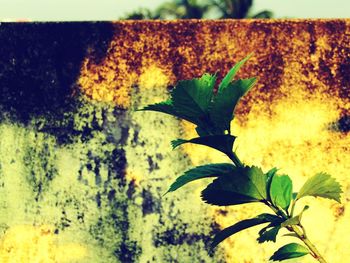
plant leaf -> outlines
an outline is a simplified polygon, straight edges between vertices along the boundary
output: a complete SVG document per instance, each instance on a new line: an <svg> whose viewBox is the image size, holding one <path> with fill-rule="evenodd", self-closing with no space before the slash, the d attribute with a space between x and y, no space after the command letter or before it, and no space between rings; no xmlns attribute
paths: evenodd
<svg viewBox="0 0 350 263"><path fill-rule="evenodd" d="M281 227L284 227L292 225L298 225L300 222L300 218L299 216L295 216L286 220L282 223L281 222Z"/></svg>
<svg viewBox="0 0 350 263"><path fill-rule="evenodd" d="M136 111L155 111L164 113L181 118L185 119L188 117L179 114L174 107L171 100L167 100L162 102L149 105L148 105L141 109L137 109Z"/></svg>
<svg viewBox="0 0 350 263"><path fill-rule="evenodd" d="M288 259L300 257L306 255L310 253L308 249L305 247L297 243L291 243L284 246L279 249L271 256L270 260L279 261L285 260Z"/></svg>
<svg viewBox="0 0 350 263"><path fill-rule="evenodd" d="M303 197L308 196L321 197L325 198L332 199L340 203L340 195L342 192L340 184L333 178L328 174L326 173L318 173L312 177L307 180L300 190L296 198L296 200L298 200Z"/></svg>
<svg viewBox="0 0 350 263"><path fill-rule="evenodd" d="M196 130L199 136L216 135L225 134L226 130L230 131L230 123L233 118L233 112L236 105L239 100L256 82L256 78L246 79L240 79L232 83L232 81L237 72L244 63L249 59L251 55L249 55L234 66L224 78L220 84L216 96L213 92L216 80L216 75L204 74L201 78L197 78L190 80L179 81L175 87L171 92L171 99L160 103L147 106L140 110L148 110L166 113L188 121L197 125Z"/></svg>
<svg viewBox="0 0 350 263"><path fill-rule="evenodd" d="M213 91L216 79L216 76L207 74L204 74L201 78L197 79L197 78L190 80L179 81L176 86L171 93L171 99L176 111L192 120L192 122L203 128L211 125L210 120L208 114L208 108L214 94Z"/></svg>
<svg viewBox="0 0 350 263"><path fill-rule="evenodd" d="M266 184L267 190L267 194L268 200L271 200L270 193L270 189L269 191L271 184L271 183L273 176L277 173L278 169L275 167L271 169L266 173L267 179L267 186Z"/></svg>
<svg viewBox="0 0 350 263"><path fill-rule="evenodd" d="M163 113L171 115L188 121L194 123L198 125L198 123L202 124L202 122L197 119L190 116L189 116L185 113L178 112L174 106L172 101L171 100L167 100L165 101L145 106L144 108L138 109L135 111L154 111Z"/></svg>
<svg viewBox="0 0 350 263"><path fill-rule="evenodd" d="M274 224L270 224L269 226L264 228L259 231L259 236L257 240L260 243L271 241L276 242L276 238L279 231L281 227L281 225L275 225L274 227Z"/></svg>
<svg viewBox="0 0 350 263"><path fill-rule="evenodd" d="M272 203L276 206L280 207L285 210L287 210L289 206L292 199L292 182L289 176L285 175L280 176L276 175L275 174L272 178L269 192Z"/></svg>
<svg viewBox="0 0 350 263"><path fill-rule="evenodd" d="M252 167L237 168L231 176L222 176L217 178L202 191L202 200L209 204L223 206L230 205L234 205L253 202L258 202L266 200L267 195L266 188L266 176L260 168L254 166Z"/></svg>
<svg viewBox="0 0 350 263"><path fill-rule="evenodd" d="M167 192L171 192L174 191L188 183L199 179L211 177L216 177L226 175L231 175L234 171L236 168L234 165L226 163L220 163L216 164L212 164L200 166L198 166L185 172L184 174L177 178L175 182L172 184Z"/></svg>
<svg viewBox="0 0 350 263"><path fill-rule="evenodd" d="M229 84L226 88L219 89L218 93L214 97L212 105L211 105L209 114L211 119L218 130L230 130L230 124L234 116L234 110L239 100L256 82L256 78L251 78L249 79L241 79Z"/></svg>
<svg viewBox="0 0 350 263"><path fill-rule="evenodd" d="M205 74L200 78L195 78L190 80L186 80L180 81L178 83L171 93L174 106L178 109L189 109L196 110L197 112L196 116L205 114L212 99L214 93L214 87L216 80L216 75Z"/></svg>
<svg viewBox="0 0 350 263"><path fill-rule="evenodd" d="M266 214L261 214L254 218L243 220L229 227L224 229L217 234L215 236L212 242L211 243L211 247L212 249L218 245L221 242L230 236L245 229L261 224L269 222L276 220L277 216L270 214L268 214L264 213Z"/></svg>
<svg viewBox="0 0 350 263"><path fill-rule="evenodd" d="M195 129L198 135L201 137L210 135L210 133L208 132L209 131L199 126L198 125Z"/></svg>
<svg viewBox="0 0 350 263"><path fill-rule="evenodd" d="M228 86L232 81L235 76L239 70L244 64L252 55L253 54L250 54L242 60L235 64L235 65L227 74L223 79L220 84L218 90L218 92L220 92Z"/></svg>
<svg viewBox="0 0 350 263"><path fill-rule="evenodd" d="M171 99L160 103L149 105L138 111L150 110L151 111L157 111L175 116L193 123L201 127L204 131L213 129L213 125L209 117L208 110L209 104L211 103L213 95L213 91L216 79L216 75L204 74L201 78L197 78L190 80L179 81L175 88L171 92Z"/></svg>
<svg viewBox="0 0 350 263"><path fill-rule="evenodd" d="M234 141L235 141L235 137L231 135L211 135L207 136L204 136L195 138L188 140L182 139L178 139L174 140L171 142L173 149L185 143L192 143L196 144L203 145L213 148L227 154L231 153Z"/></svg>

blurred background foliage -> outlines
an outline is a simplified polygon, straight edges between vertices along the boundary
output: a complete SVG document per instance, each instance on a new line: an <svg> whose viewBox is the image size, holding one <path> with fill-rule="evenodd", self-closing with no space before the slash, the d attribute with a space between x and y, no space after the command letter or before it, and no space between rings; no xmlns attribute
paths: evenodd
<svg viewBox="0 0 350 263"><path fill-rule="evenodd" d="M111 0L90 1L82 0L0 0L1 4L0 13L0 21L107 21L125 19L147 19L202 18L254 18L270 17L273 12L273 18L349 18L350 0L336 0L332 1L326 0L222 0Z"/></svg>
<svg viewBox="0 0 350 263"><path fill-rule="evenodd" d="M250 11L253 4L253 0L198 0L174 0L163 3L154 10L143 8L137 10L127 15L125 19L135 20L152 19L203 19L207 18L224 19L258 18L272 18L273 15L271 11L267 10L263 10L257 13L251 13Z"/></svg>

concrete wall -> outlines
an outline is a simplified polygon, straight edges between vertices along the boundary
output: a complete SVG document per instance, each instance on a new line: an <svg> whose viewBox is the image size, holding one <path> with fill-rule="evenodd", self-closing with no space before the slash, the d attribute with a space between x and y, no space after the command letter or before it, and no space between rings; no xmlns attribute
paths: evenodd
<svg viewBox="0 0 350 263"><path fill-rule="evenodd" d="M190 166L211 162L227 161L224 157L203 147L189 145L175 151L171 151L170 140L179 137L191 137L193 127L168 116L149 112L134 112L134 108L165 99L170 86L180 79L197 77L206 72L217 72L221 78L233 64L250 53L254 55L240 73L240 77L259 76L259 83L239 105L232 129L237 137L238 154L247 163L261 166L265 170L275 166L293 178L296 191L308 177L319 171L328 172L337 178L343 187L342 205L326 200L304 199L312 208L305 213L304 222L311 238L330 262L346 262L349 255L347 238L350 234L348 204L350 189L348 174L350 161L349 152L350 24L348 20L309 20L136 22L37 24L0 24L0 107L1 111L0 136L0 229L1 233L0 262L180 262L264 262L279 246L293 240L287 237L281 238L279 242L256 245L257 229L248 230L224 242L215 254L208 254L206 248L211 235L221 228L264 211L262 206L252 204L233 208L218 208L202 204L199 195L206 182L194 183L172 194L161 197L171 182ZM295 262L313 262L311 258L306 257Z"/></svg>

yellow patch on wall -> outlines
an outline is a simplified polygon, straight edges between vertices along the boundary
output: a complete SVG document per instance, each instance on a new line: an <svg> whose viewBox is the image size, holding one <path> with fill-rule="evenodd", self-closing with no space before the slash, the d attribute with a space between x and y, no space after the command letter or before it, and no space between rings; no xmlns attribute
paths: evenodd
<svg viewBox="0 0 350 263"><path fill-rule="evenodd" d="M54 233L53 227L47 226L41 226L35 227L27 225L20 225L12 227L6 231L0 242L0 261L4 263L32 263L36 262L55 263L66 263L76 262L83 259L86 256L87 252L84 246L79 244L59 244L57 236Z"/></svg>
<svg viewBox="0 0 350 263"><path fill-rule="evenodd" d="M112 63L107 59L103 62L106 64L98 65L92 64L92 62L87 58L83 64L78 82L84 94L85 94L90 98L97 101L108 102L112 102L121 107L128 108L131 103L131 96L133 85L138 84L142 93L142 89L148 89L156 87L164 89L169 83L170 77L169 71L156 65L155 63L150 60L145 59L142 64L141 74L139 75L129 67L123 61L119 61L118 66L119 75L115 73L116 65ZM123 77L120 79L120 73Z"/></svg>
<svg viewBox="0 0 350 263"><path fill-rule="evenodd" d="M130 103L130 88L134 82L133 80L136 78L134 73L130 72L126 64L121 60L119 61L118 70L122 73L123 77L123 81L121 81L115 73L116 67L115 63L111 63L111 61L105 60L103 65L97 65L91 62L87 57L83 64L78 82L81 88L83 93L93 100L107 102L113 102L120 106L128 107Z"/></svg>
<svg viewBox="0 0 350 263"><path fill-rule="evenodd" d="M139 186L141 181L144 179L144 176L142 172L141 171L137 171L134 169L128 168L130 169L126 169L126 173L125 175L127 179L135 184L135 186Z"/></svg>
<svg viewBox="0 0 350 263"><path fill-rule="evenodd" d="M157 87L162 88L166 87L169 83L169 78L166 74L164 70L155 64L151 64L151 65L147 67L143 67L142 72L139 78L139 86L141 90L140 89L141 93L143 90L141 89L148 89L155 88Z"/></svg>

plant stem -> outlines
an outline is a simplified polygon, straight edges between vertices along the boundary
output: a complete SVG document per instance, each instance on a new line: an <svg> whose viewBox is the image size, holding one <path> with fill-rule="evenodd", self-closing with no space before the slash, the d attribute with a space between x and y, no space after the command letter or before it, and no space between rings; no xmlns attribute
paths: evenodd
<svg viewBox="0 0 350 263"><path fill-rule="evenodd" d="M237 167L241 167L245 166L243 164L238 157L235 152L231 151L233 152L227 153L227 155L233 162Z"/></svg>
<svg viewBox="0 0 350 263"><path fill-rule="evenodd" d="M294 214L294 212L296 201L294 200L292 200L291 209L291 211L290 214L292 218Z"/></svg>
<svg viewBox="0 0 350 263"><path fill-rule="evenodd" d="M295 233L298 237L309 249L312 256L321 263L327 263L315 246L313 245L306 235L306 233L304 227L303 227L300 222L299 225L292 225L287 227L288 230ZM282 210L266 200L265 204L271 208L278 216L280 216L285 219L289 219L293 216L295 204L295 201L293 201L291 215L286 215L283 210ZM238 157L234 152L231 152L228 156L233 162L237 167L243 167L243 164ZM298 229L299 226L302 230Z"/></svg>
<svg viewBox="0 0 350 263"><path fill-rule="evenodd" d="M326 260L325 260L317 249L311 242L307 237L306 234L304 227L300 224L299 225L302 229L302 231L299 229L297 225L292 225L286 228L290 231L295 233L298 237L309 249L311 253L310 254L317 260L321 263L327 263ZM281 210L271 204L265 203L278 215L282 215L286 219L291 218L287 216Z"/></svg>
<svg viewBox="0 0 350 263"><path fill-rule="evenodd" d="M321 263L327 263L326 260L325 260L317 249L311 242L307 237L306 234L304 227L300 224L299 225L303 231L300 230L297 225L292 225L286 228L290 231L295 233L298 237L309 249L311 253L310 254L317 260ZM291 218L287 216L281 210L271 204L265 203L278 215L282 215L286 219Z"/></svg>
<svg viewBox="0 0 350 263"><path fill-rule="evenodd" d="M296 225L292 225L294 226L291 226L292 231L298 236L301 241L303 241L306 246L310 249L311 253L312 256L321 263L327 263L325 259L322 256L317 249L306 236L305 232L302 232ZM303 227L302 228L303 230Z"/></svg>

